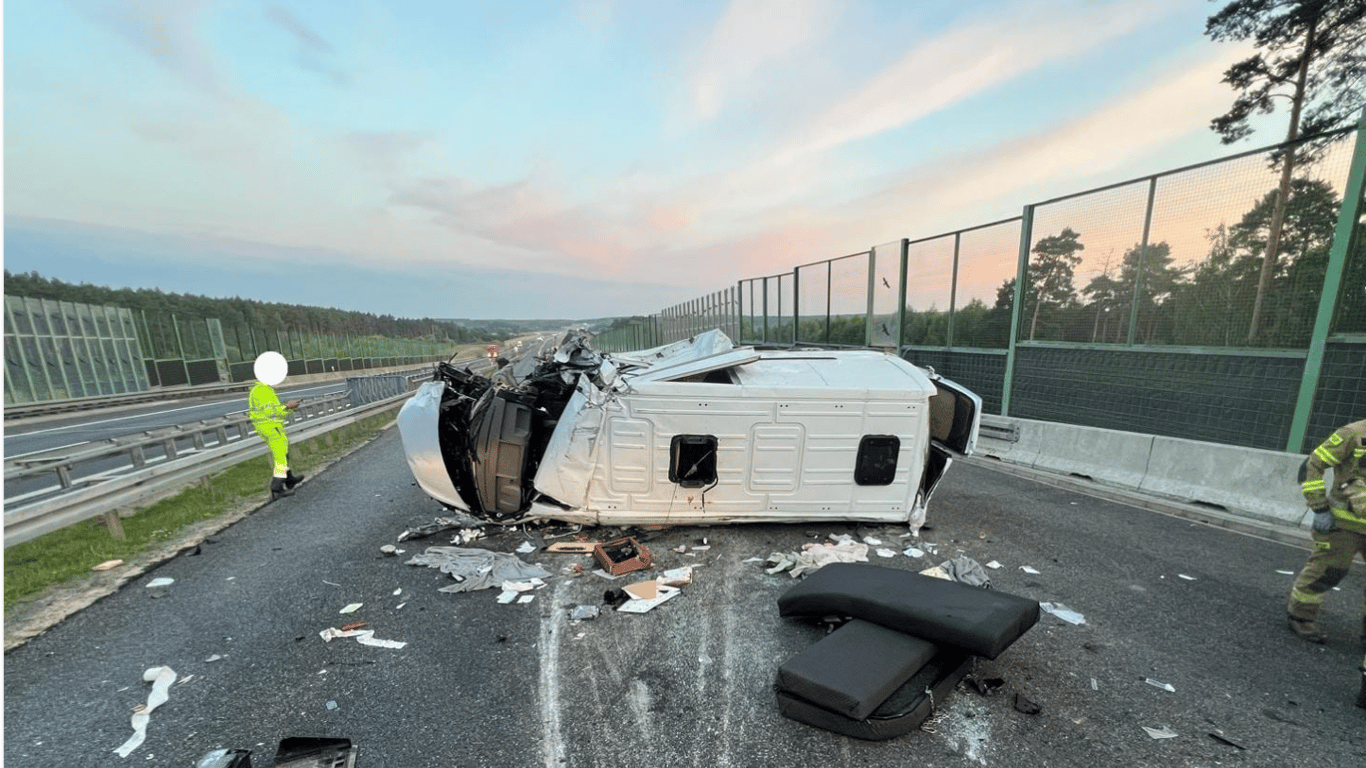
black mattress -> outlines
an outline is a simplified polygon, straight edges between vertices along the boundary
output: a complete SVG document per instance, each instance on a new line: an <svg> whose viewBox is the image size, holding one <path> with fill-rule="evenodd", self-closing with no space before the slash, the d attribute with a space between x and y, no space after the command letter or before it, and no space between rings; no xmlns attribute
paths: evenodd
<svg viewBox="0 0 1366 768"><path fill-rule="evenodd" d="M1010 594L921 575L910 571L867 564L832 563L812 573L779 597L779 612L782 617L818 618L833 615L850 616L938 644L948 646L990 659L994 659L1039 620L1039 602Z"/></svg>
<svg viewBox="0 0 1366 768"><path fill-rule="evenodd" d="M935 655L936 647L927 641L855 618L786 662L778 670L776 688L801 699L816 703L825 709L854 720L861 720L869 715Z"/></svg>

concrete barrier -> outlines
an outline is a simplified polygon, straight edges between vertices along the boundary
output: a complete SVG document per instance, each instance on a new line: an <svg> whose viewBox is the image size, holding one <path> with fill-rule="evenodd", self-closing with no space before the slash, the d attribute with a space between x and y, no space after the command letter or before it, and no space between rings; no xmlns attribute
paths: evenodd
<svg viewBox="0 0 1366 768"><path fill-rule="evenodd" d="M1166 437L1155 437L1148 473L1139 486L1140 491L1160 494L1194 502L1217 505L1229 510L1294 526L1300 525L1309 514L1297 483L1298 469L1304 457L1293 454Z"/></svg>
<svg viewBox="0 0 1366 768"><path fill-rule="evenodd" d="M1049 422L993 416L982 417L994 426L993 434L1011 428L1017 438L1014 442L984 434L979 438L977 454L1022 467L1061 474L1085 476L1095 482L1151 496L1220 508L1238 517L1294 528L1306 528L1310 518L1295 478L1303 456L1288 453Z"/></svg>

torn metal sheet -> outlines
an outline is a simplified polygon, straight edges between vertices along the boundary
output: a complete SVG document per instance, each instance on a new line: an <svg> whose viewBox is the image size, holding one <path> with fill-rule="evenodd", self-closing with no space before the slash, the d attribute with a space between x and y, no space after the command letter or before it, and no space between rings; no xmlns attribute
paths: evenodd
<svg viewBox="0 0 1366 768"><path fill-rule="evenodd" d="M168 700L168 688L176 681L177 674L168 665L148 668L143 674L143 680L154 685L145 705L140 705L131 718L131 723L134 733L124 744L113 751L121 757L126 757L144 742L151 712Z"/></svg>

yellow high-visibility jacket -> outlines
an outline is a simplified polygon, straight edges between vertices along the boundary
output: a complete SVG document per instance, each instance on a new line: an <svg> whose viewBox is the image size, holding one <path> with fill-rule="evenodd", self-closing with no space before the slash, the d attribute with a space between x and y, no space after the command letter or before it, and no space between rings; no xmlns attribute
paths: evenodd
<svg viewBox="0 0 1366 768"><path fill-rule="evenodd" d="M1301 467L1301 486L1306 502L1311 509L1320 510L1331 505L1338 526L1366 534L1366 419L1339 428L1312 452ZM1333 474L1332 488L1325 479L1325 472L1331 469Z"/></svg>
<svg viewBox="0 0 1366 768"><path fill-rule="evenodd" d="M259 433L270 427L278 427L283 429L287 422L289 411L282 403L273 387L258 381L251 389L249 395L249 405L248 414L253 425Z"/></svg>

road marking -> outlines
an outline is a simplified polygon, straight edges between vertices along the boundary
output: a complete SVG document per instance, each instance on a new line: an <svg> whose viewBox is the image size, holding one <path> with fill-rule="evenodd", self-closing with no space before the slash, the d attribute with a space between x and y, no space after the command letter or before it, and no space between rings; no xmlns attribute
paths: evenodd
<svg viewBox="0 0 1366 768"><path fill-rule="evenodd" d="M561 595L564 580L559 580L554 589L551 615L543 621L540 642L540 683L543 737L544 763L547 768L561 768L566 761L566 754L560 731L560 701L559 644L566 612L560 607L563 601Z"/></svg>

